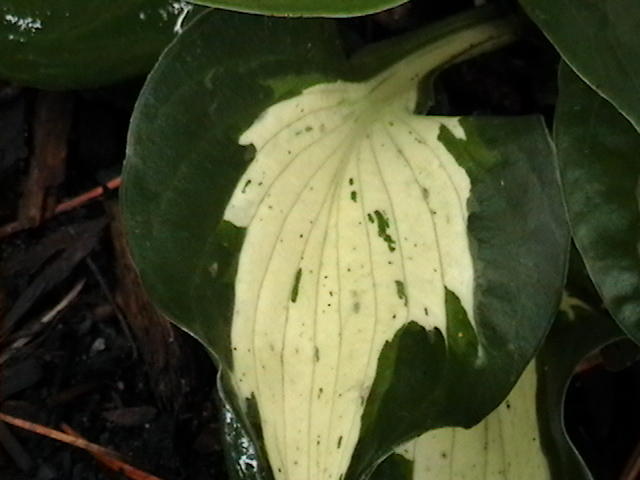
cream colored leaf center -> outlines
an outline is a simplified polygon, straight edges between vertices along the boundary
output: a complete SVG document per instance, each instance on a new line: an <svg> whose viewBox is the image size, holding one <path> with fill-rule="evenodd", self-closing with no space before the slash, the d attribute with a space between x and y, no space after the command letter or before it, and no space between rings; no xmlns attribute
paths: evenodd
<svg viewBox="0 0 640 480"><path fill-rule="evenodd" d="M378 358L383 346L409 320L446 333L445 289L457 294L473 326L473 268L467 235L467 204L471 185L466 173L437 138L443 128L464 139L466 134L456 118L415 116L416 89L420 76L470 45L479 50L492 31L480 28L463 38L437 43L364 83L337 82L317 85L267 109L239 139L241 145L253 145L257 153L238 185L225 212L225 220L247 229L238 267L232 337L234 382L241 398L255 398L261 419L264 443L277 480L339 480L346 471L359 436L361 416L376 372Z"/></svg>

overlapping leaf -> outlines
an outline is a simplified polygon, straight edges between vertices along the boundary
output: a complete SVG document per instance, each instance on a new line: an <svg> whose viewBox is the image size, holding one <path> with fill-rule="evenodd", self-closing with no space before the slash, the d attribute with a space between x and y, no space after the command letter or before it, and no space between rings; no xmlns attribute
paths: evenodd
<svg viewBox="0 0 640 480"><path fill-rule="evenodd" d="M640 342L640 259L638 253L638 243L640 239L640 210L638 198L640 135L629 121L610 103L593 90L564 64L560 74L560 94L557 108L555 129L560 173L567 208L576 244L582 255L589 272L608 309L629 335Z"/></svg>
<svg viewBox="0 0 640 480"><path fill-rule="evenodd" d="M408 0L195 0L200 4L243 12L270 15L314 17L345 17L369 14L397 6Z"/></svg>
<svg viewBox="0 0 640 480"><path fill-rule="evenodd" d="M596 1L570 0L519 0L527 12L551 40L569 65L593 88L613 103L632 123L640 132L640 43L637 38L640 27L640 3L634 0Z"/></svg>
<svg viewBox="0 0 640 480"><path fill-rule="evenodd" d="M124 1L84 0L57 0L53 2L42 0L4 0L0 6L0 79L24 85L48 89L63 89L86 88L104 85L149 71L161 52L181 29L185 15L194 8L185 2L169 0L128 0Z"/></svg>
<svg viewBox="0 0 640 480"><path fill-rule="evenodd" d="M281 479L363 479L393 446L424 431L446 425L472 426L501 401L533 354L554 315L562 286L568 237L553 169L553 150L540 119L452 118L415 115L422 77L454 62L503 44L514 35L512 23L475 13L372 49L347 63L332 21L268 19L216 11L202 16L169 48L150 77L137 108L130 136L124 195L125 212L134 254L151 294L168 315L204 341L219 359L225 397L259 440L256 460L268 456L270 468L261 473ZM256 32L251 44L235 34L238 30Z"/></svg>
<svg viewBox="0 0 640 480"><path fill-rule="evenodd" d="M576 366L587 355L624 335L612 320L597 313L585 303L567 293L555 325L536 359L527 369L505 401L481 423L469 430L447 428L430 432L398 448L374 473L372 480L443 480L447 479L492 480L512 479L542 480L555 479L590 480L592 477L567 437L563 424L563 406L566 387Z"/></svg>

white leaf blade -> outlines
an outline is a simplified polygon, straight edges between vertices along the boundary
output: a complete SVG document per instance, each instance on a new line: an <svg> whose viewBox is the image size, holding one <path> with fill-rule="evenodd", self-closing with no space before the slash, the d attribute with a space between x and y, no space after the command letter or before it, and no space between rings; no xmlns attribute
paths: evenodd
<svg viewBox="0 0 640 480"><path fill-rule="evenodd" d="M247 230L240 256L235 288L236 300L231 336L236 387L241 399L255 398L260 415L265 444L276 479L338 479L345 474L359 436L362 413L377 371L377 361L383 347L403 325L413 320L429 330L447 331L447 298L450 291L459 299L471 325L475 327L473 307L474 272L467 234L467 200L471 191L469 176L438 140L442 128L463 139L466 135L456 118L419 117L413 114L419 81L425 71L508 41L513 33L486 24L427 47L362 84L342 81L314 85L300 94L271 106L240 136L241 145L254 145L256 153L227 206L224 219Z"/></svg>
<svg viewBox="0 0 640 480"><path fill-rule="evenodd" d="M283 478L337 478L346 471L358 438L361 414L375 375L379 353L403 324L413 320L430 329L446 330L446 289L457 294L473 324L473 270L466 230L466 201L470 193L469 177L437 140L441 127L465 137L457 119L416 117L405 101L393 103L372 119L366 103L355 101L372 88L367 84L342 84L348 102L336 100L336 84L318 85L266 111L240 139L254 145L257 153L228 206L225 219L248 229L239 264L236 286L237 297L232 338L239 390L245 398L256 397L263 422L263 431L274 471Z"/></svg>

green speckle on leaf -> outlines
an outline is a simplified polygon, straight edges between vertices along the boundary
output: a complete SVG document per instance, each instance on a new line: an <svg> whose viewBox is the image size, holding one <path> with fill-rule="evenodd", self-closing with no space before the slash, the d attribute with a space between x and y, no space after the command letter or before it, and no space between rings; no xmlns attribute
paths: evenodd
<svg viewBox="0 0 640 480"><path fill-rule="evenodd" d="M251 178L250 180L249 178L245 183L242 189L242 193L246 193L246 190L252 182Z"/></svg>
<svg viewBox="0 0 640 480"><path fill-rule="evenodd" d="M384 240L388 247L391 252L396 251L396 243L395 241L388 232L389 225L390 226L388 217L385 214L378 210L375 210L374 213L378 228L378 236Z"/></svg>
<svg viewBox="0 0 640 480"><path fill-rule="evenodd" d="M350 197L353 202L357 202L357 192L355 191L351 191L350 196Z"/></svg>
<svg viewBox="0 0 640 480"><path fill-rule="evenodd" d="M405 306L407 305L407 299L405 287L404 282L403 282L399 280L395 280L396 289L399 300L400 299L403 301Z"/></svg>
<svg viewBox="0 0 640 480"><path fill-rule="evenodd" d="M302 273L302 270L299 268L296 273L292 290L291 295L291 302L295 303L297 299L299 291L299 287Z"/></svg>

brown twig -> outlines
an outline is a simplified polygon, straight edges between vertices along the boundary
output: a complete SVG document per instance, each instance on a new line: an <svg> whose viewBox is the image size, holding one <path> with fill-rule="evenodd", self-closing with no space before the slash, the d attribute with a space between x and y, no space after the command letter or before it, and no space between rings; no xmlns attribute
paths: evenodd
<svg viewBox="0 0 640 480"><path fill-rule="evenodd" d="M122 180L120 176L111 180L104 185L96 187L76 197L58 204L54 213L57 214L63 213L77 208L93 200L98 198L107 192L118 189L121 186Z"/></svg>
<svg viewBox="0 0 640 480"><path fill-rule="evenodd" d="M54 429L22 419L14 417L4 413L0 412L0 420L6 423L37 434L65 443L90 452L99 453L111 457L119 457L118 453L106 448Z"/></svg>
<svg viewBox="0 0 640 480"><path fill-rule="evenodd" d="M53 215L56 215L67 212L80 207L100 197L106 193L118 189L121 185L122 181L121 177L116 177L108 182L103 186L96 187L75 197L58 204L53 211ZM7 237L18 232L32 227L18 220L0 226L0 239Z"/></svg>
<svg viewBox="0 0 640 480"><path fill-rule="evenodd" d="M118 459L104 455L98 452L89 451L90 454L100 463L114 471L121 473L131 480L160 480L159 478L136 468ZM62 429L68 434L80 440L84 440L84 438L67 425L63 423Z"/></svg>
<svg viewBox="0 0 640 480"><path fill-rule="evenodd" d="M63 427L67 433L52 429L48 427L8 415L0 412L0 420L6 423L23 429L73 446L84 450L90 453L99 461L113 470L123 474L132 480L161 480L160 478L142 471L124 462L120 454L114 451L88 441L67 426Z"/></svg>

